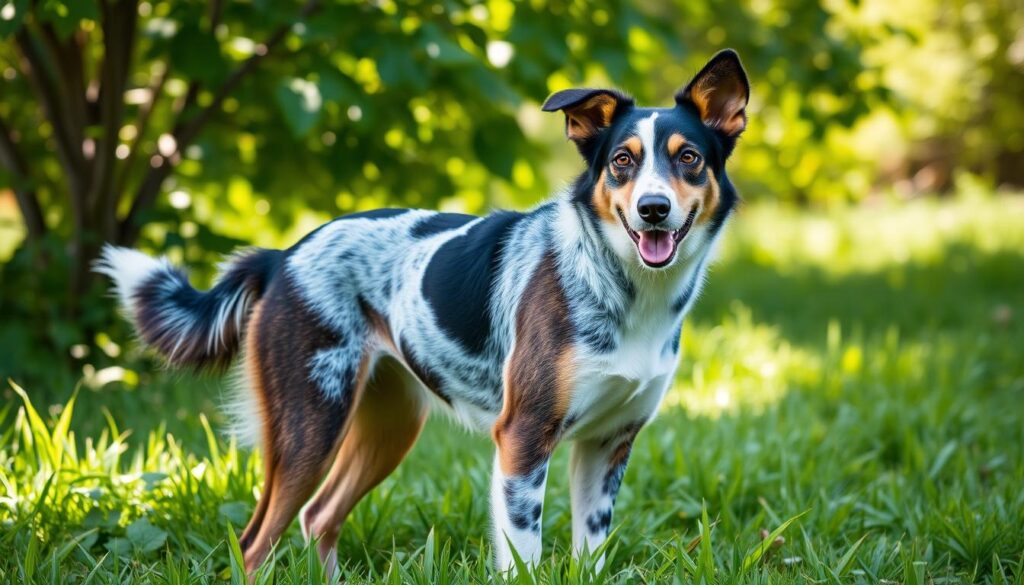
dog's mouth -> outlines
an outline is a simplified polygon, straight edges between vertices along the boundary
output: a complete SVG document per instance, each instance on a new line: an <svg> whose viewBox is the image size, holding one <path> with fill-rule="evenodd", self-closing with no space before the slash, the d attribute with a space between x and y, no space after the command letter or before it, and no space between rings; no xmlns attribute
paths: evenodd
<svg viewBox="0 0 1024 585"><path fill-rule="evenodd" d="M673 259L680 243L688 233L692 226L697 214L697 205L694 205L682 227L672 231L657 229L638 231L634 230L630 227L622 210L617 208L618 215L626 231L635 244L644 264L652 268L659 268L668 265Z"/></svg>

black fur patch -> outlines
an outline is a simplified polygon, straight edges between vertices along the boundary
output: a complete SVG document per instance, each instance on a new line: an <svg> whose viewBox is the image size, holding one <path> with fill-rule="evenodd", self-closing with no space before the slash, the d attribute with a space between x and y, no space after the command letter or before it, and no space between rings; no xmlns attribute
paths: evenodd
<svg viewBox="0 0 1024 585"><path fill-rule="evenodd" d="M440 233L458 228L473 220L478 219L478 217L473 215L454 213L437 213L421 220L414 224L410 232L413 237L418 238L425 238Z"/></svg>
<svg viewBox="0 0 1024 585"><path fill-rule="evenodd" d="M671 353L673 354L678 353L679 348L681 339L681 323L680 326L676 328L675 332L673 336L666 344L664 349L664 353Z"/></svg>
<svg viewBox="0 0 1024 585"><path fill-rule="evenodd" d="M594 513L587 517L586 522L588 528L593 535L599 535L606 534L611 524L612 513L611 509L605 509Z"/></svg>
<svg viewBox="0 0 1024 585"><path fill-rule="evenodd" d="M694 272L694 276L690 278L680 296L674 300L671 308L674 313L678 313L682 311L691 298L696 287L696 282L702 271L703 259Z"/></svg>
<svg viewBox="0 0 1024 585"><path fill-rule="evenodd" d="M426 387L440 398L447 404L451 405L451 398L441 388L442 384L437 374L431 369L418 360L408 344L403 340L399 340L399 344L405 363L412 372Z"/></svg>
<svg viewBox="0 0 1024 585"><path fill-rule="evenodd" d="M535 489L541 486L546 478L547 470L547 463L539 466L524 477L508 478L504 482L503 491L510 522L516 529L540 532L540 520L542 512L542 502L530 496L525 495L521 492L529 487Z"/></svg>
<svg viewBox="0 0 1024 585"><path fill-rule="evenodd" d="M602 489L603 493L610 496L613 503L621 486L622 481L627 465L628 458L623 460L609 469L604 478Z"/></svg>
<svg viewBox="0 0 1024 585"><path fill-rule="evenodd" d="M486 217L471 228L466 234L452 239L440 247L430 260L422 281L422 294L431 306L440 327L461 343L466 350L474 354L479 354L485 351L492 327L489 311L494 278L502 257L504 240L510 230L525 214L513 212L497 212Z"/></svg>
<svg viewBox="0 0 1024 585"><path fill-rule="evenodd" d="M609 327L596 327L589 329L584 329L580 335L583 342L590 348L599 353L608 353L612 351L617 347L618 343L615 332Z"/></svg>

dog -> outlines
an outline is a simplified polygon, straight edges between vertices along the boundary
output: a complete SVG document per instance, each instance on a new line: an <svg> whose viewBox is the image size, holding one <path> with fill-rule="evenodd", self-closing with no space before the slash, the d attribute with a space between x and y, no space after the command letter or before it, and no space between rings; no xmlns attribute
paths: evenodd
<svg viewBox="0 0 1024 585"><path fill-rule="evenodd" d="M514 569L513 547L527 563L540 560L542 506L550 456L558 443L570 440L572 549L595 551L608 537L614 504L636 434L654 415L676 371L682 321L698 297L715 244L739 198L724 167L747 123L748 79L736 52L726 49L712 58L665 108L639 108L629 96L611 89L569 89L552 94L541 109L564 112L566 133L587 164L568 189L528 212L497 211L483 217L412 209L383 209L344 216L325 224L287 250L249 249L229 259L212 289L200 293L171 263L126 248L106 247L96 270L109 276L141 339L174 366L223 369L241 355L251 410L240 422L262 444L266 480L254 514L240 538L248 572L256 569L297 514L305 537L315 541L328 573L337 570L336 542L343 522L356 503L397 467L416 440L433 405L446 411L470 428L491 434L496 446L490 494L496 569Z"/></svg>

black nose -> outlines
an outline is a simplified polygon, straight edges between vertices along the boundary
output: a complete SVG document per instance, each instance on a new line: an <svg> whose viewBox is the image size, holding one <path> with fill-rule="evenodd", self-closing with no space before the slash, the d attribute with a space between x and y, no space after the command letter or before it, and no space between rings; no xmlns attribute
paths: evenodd
<svg viewBox="0 0 1024 585"><path fill-rule="evenodd" d="M645 195L640 197L638 204L638 211L641 218L646 221L652 224L656 224L662 222L668 217L671 210L671 203L669 199L662 195Z"/></svg>

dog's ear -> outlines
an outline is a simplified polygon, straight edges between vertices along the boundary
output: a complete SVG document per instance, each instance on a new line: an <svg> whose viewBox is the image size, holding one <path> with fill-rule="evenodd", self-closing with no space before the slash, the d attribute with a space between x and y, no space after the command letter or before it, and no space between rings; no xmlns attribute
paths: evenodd
<svg viewBox="0 0 1024 585"><path fill-rule="evenodd" d="M543 111L550 112L562 110L566 117L566 136L576 144L580 151L585 153L586 145L603 130L611 124L616 115L633 105L633 99L615 90L603 89L569 89L554 93L547 99L542 107Z"/></svg>
<svg viewBox="0 0 1024 585"><path fill-rule="evenodd" d="M705 125L731 138L735 138L745 129L747 120L745 109L748 103L750 89L746 74L737 53L731 49L725 49L716 54L686 86L676 94L675 99L680 106L691 104L695 107Z"/></svg>

